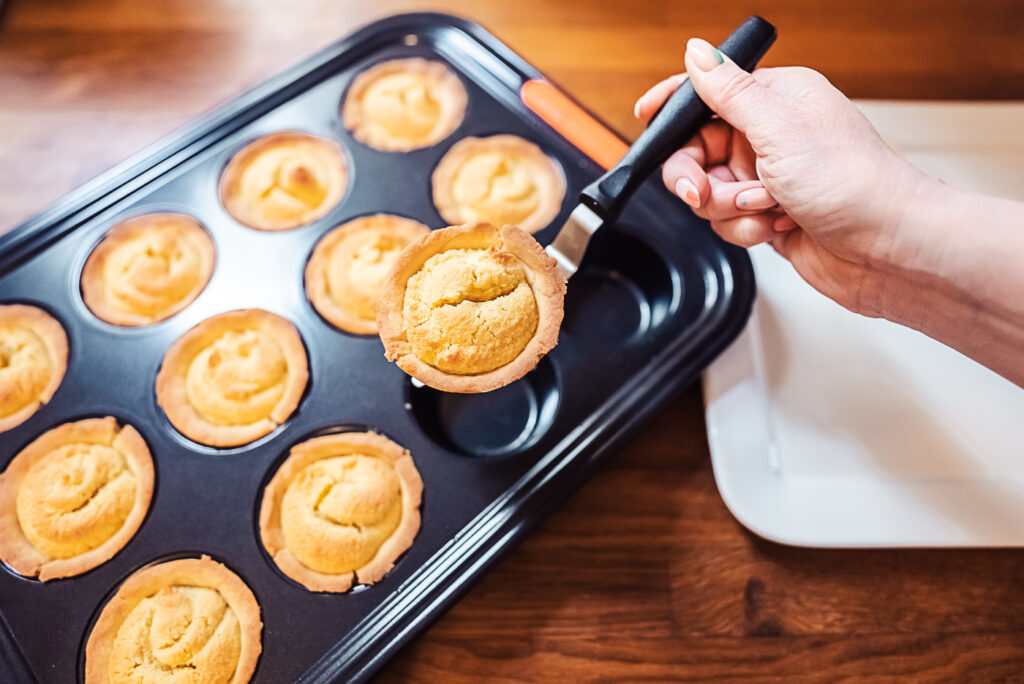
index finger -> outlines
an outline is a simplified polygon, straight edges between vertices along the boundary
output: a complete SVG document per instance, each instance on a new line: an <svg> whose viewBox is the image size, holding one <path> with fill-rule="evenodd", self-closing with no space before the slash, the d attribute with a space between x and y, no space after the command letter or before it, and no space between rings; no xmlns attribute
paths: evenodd
<svg viewBox="0 0 1024 684"><path fill-rule="evenodd" d="M666 78L652 87L637 100L634 109L634 116L644 121L648 121L669 97L687 78L686 73L681 73Z"/></svg>

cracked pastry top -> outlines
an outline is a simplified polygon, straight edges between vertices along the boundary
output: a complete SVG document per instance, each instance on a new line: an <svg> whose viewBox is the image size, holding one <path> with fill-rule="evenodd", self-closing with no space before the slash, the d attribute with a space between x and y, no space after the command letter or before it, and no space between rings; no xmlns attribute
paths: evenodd
<svg viewBox="0 0 1024 684"><path fill-rule="evenodd" d="M333 434L314 438L296 445L265 489L260 512L260 534L265 548L285 574L312 591L345 592L355 583L372 584L381 579L393 566L396 560L412 543L419 529L422 481L409 452L387 438L375 432Z"/></svg>
<svg viewBox="0 0 1024 684"><path fill-rule="evenodd" d="M297 407L308 379L307 357L300 335L292 323L281 317L260 309L249 309L228 312L206 319L181 336L167 351L156 380L157 401L175 428L188 438L206 445L221 447L245 444L266 435L287 419Z"/></svg>
<svg viewBox="0 0 1024 684"><path fill-rule="evenodd" d="M88 257L81 276L82 295L86 306L101 320L120 326L140 326L152 324L173 316L191 303L207 285L213 272L215 259L215 247L209 235L194 218L173 212L139 216L122 222L113 227Z"/></svg>
<svg viewBox="0 0 1024 684"><path fill-rule="evenodd" d="M146 443L135 429L129 425L119 426L113 417L104 417L67 423L46 432L19 452L0 476L0 558L17 573L43 581L80 574L109 560L132 538L148 512L154 485L154 468Z"/></svg>
<svg viewBox="0 0 1024 684"><path fill-rule="evenodd" d="M441 216L452 225L478 221L501 225L515 225L532 234L546 227L559 213L566 191L565 179L560 168L534 143L513 135L495 135L483 138L465 138L454 144L437 165L432 176L433 200Z"/></svg>
<svg viewBox="0 0 1024 684"><path fill-rule="evenodd" d="M386 214L378 214L352 220L332 230L317 244L305 269L305 288L311 302L321 315L337 327L355 334L373 334L377 333L376 306L384 279L399 253L409 244L430 231L428 227L414 220Z"/></svg>
<svg viewBox="0 0 1024 684"><path fill-rule="evenodd" d="M345 160L340 143L299 131L282 131L258 138L236 153L222 173L219 186L219 198L225 210L241 223L253 229L269 231L289 230L309 223L323 216L335 206L343 196L347 180Z"/></svg>
<svg viewBox="0 0 1024 684"><path fill-rule="evenodd" d="M436 144L454 131L463 119L467 102L466 90L459 78L442 63L419 58L393 60L377 64L358 75L354 80L345 99L342 115L345 127L350 130L356 139L372 147L387 151L407 151Z"/></svg>
<svg viewBox="0 0 1024 684"><path fill-rule="evenodd" d="M85 684L126 684L140 682L152 684L183 682L191 684L245 684L252 676L260 654L262 625L259 606L253 593L241 579L223 565L204 556L175 560L147 566L128 577L103 608L88 637L85 658Z"/></svg>
<svg viewBox="0 0 1024 684"><path fill-rule="evenodd" d="M12 429L26 420L43 404L47 403L60 385L67 367L68 351L67 337L61 324L42 309L30 305L9 304L0 306L0 433Z"/></svg>
<svg viewBox="0 0 1024 684"><path fill-rule="evenodd" d="M389 273L378 306L378 326L386 357L422 383L443 391L469 393L490 391L524 376L556 344L563 315L564 283L553 261L530 235L512 225L499 228L486 223L472 223L433 231L405 249Z"/></svg>

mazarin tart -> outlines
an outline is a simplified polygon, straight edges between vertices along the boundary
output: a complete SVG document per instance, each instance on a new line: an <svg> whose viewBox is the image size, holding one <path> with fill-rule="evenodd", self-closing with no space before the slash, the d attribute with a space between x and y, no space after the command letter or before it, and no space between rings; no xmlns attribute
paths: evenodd
<svg viewBox="0 0 1024 684"><path fill-rule="evenodd" d="M242 224L258 230L272 231L289 230L309 223L323 216L335 206L343 196L347 181L347 173L343 151L338 142L299 131L284 131L266 135L256 139L236 153L222 173L219 186L219 198L226 211Z"/></svg>
<svg viewBox="0 0 1024 684"><path fill-rule="evenodd" d="M0 305L0 432L12 429L26 420L43 404L49 401L62 381L67 367L68 351L67 337L61 324L40 308L21 304Z"/></svg>
<svg viewBox="0 0 1024 684"><path fill-rule="evenodd" d="M467 102L466 90L459 78L443 64L420 58L410 58L387 61L376 65L359 74L354 80L347 94L342 111L344 124L356 139L378 149L389 151L407 151L433 145L452 133L463 119Z"/></svg>
<svg viewBox="0 0 1024 684"><path fill-rule="evenodd" d="M192 217L175 213L158 213L139 216L123 221L114 226L90 254L82 271L81 284L83 299L88 308L101 320L120 326L140 326L152 324L173 316L191 303L205 288L213 272L215 260L215 245L206 230Z"/></svg>
<svg viewBox="0 0 1024 684"><path fill-rule="evenodd" d="M244 684L250 680L262 649L260 608L253 593L239 577L223 565L205 556L168 561L148 566L129 576L103 608L88 637L85 658L85 684L179 684Z"/></svg>
<svg viewBox="0 0 1024 684"><path fill-rule="evenodd" d="M355 334L373 334L377 333L376 318L376 305L385 277L400 252L409 244L429 232L428 227L414 220L387 214L378 214L352 220L332 230L318 243L309 260L305 272L305 288L310 301L322 316L339 328Z"/></svg>
<svg viewBox="0 0 1024 684"><path fill-rule="evenodd" d="M439 162L432 175L433 200L441 216L452 225L478 221L501 225L514 225L531 234L546 227L559 213L566 191L565 179L560 167L533 143L515 135L496 135L482 138L467 137L454 144Z"/></svg>
<svg viewBox="0 0 1024 684"><path fill-rule="evenodd" d="M329 434L311 439L295 446L265 489L260 512L260 534L265 548L286 575L313 591L345 592L355 583L371 584L380 580L393 566L396 560L411 544L419 529L422 481L409 452L387 438L375 432Z"/></svg>
<svg viewBox="0 0 1024 684"><path fill-rule="evenodd" d="M113 417L73 421L47 431L19 452L0 476L0 559L21 575L46 580L80 574L109 560L132 538L148 512L154 486L154 468L148 447L137 431L129 425L120 426Z"/></svg>
<svg viewBox="0 0 1024 684"><path fill-rule="evenodd" d="M556 344L562 319L565 284L554 262L531 236L514 226L496 227L486 223L472 223L433 231L405 249L390 271L378 304L378 327L387 358L424 384L443 391L469 393L490 391L524 376Z"/></svg>
<svg viewBox="0 0 1024 684"><path fill-rule="evenodd" d="M228 312L206 319L185 333L168 349L156 380L157 401L174 427L188 438L206 445L222 447L245 444L266 435L287 419L297 407L308 380L308 364L304 346L296 327L284 318L260 309L247 309Z"/></svg>

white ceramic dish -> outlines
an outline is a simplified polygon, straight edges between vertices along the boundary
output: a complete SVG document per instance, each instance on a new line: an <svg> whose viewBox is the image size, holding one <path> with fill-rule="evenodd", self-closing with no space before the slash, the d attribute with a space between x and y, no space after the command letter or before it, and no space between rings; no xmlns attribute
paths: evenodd
<svg viewBox="0 0 1024 684"><path fill-rule="evenodd" d="M783 259L764 246L751 250L759 291L750 323L742 335L704 374L706 417L714 474L724 501L740 522L762 537L787 544L817 547L967 546L1024 546L1024 391L962 355L912 330L848 313L806 285ZM859 102L860 107L892 146L924 170L953 184L1024 200L1024 104L908 103Z"/></svg>

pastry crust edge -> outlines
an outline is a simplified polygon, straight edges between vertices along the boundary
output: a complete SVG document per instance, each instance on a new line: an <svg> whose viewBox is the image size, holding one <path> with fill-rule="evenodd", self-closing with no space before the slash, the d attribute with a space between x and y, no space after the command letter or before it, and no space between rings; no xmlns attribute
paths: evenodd
<svg viewBox="0 0 1024 684"><path fill-rule="evenodd" d="M172 425L185 437L202 444L215 447L231 447L247 444L271 432L288 419L297 408L309 379L308 360L300 333L293 323L283 317L261 309L254 308L230 311L215 315L198 323L176 340L166 352L156 379L157 402ZM190 404L187 397L186 376L189 363L203 347L196 346L209 332L231 327L238 320L238 327L249 329L258 328L270 331L281 345L288 365L288 376L284 393L267 418L245 425L217 425L206 420Z"/></svg>
<svg viewBox="0 0 1024 684"><path fill-rule="evenodd" d="M0 559L20 575L46 581L81 574L104 563L118 553L135 535L148 513L154 489L155 474L151 454L143 438L132 425L119 426L115 418L109 416L68 422L44 432L20 451L0 475ZM81 442L103 444L114 447L123 454L136 476L135 498L132 509L119 530L100 545L79 555L63 559L53 558L33 545L24 535L17 518L16 503L18 490L30 468L53 449L70 442Z"/></svg>
<svg viewBox="0 0 1024 684"><path fill-rule="evenodd" d="M30 329L40 338L47 350L52 364L51 378L37 400L28 404L11 414L0 418L0 433L10 430L27 420L44 404L48 403L62 382L68 366L68 338L62 324L55 318L40 307L24 304L0 304L0 325L16 325Z"/></svg>
<svg viewBox="0 0 1024 684"><path fill-rule="evenodd" d="M283 573L311 591L340 593L348 591L355 583L373 584L383 578L391 569L399 557L411 546L420 528L423 482L409 451L385 436L373 431L336 433L313 438L294 445L264 490L259 513L260 539L265 549ZM290 482L302 469L315 461L349 453L366 453L388 460L398 475L402 490L402 517L398 527L381 545L369 563L346 574L328 574L315 571L302 564L286 546L280 524L280 504ZM338 447L349 450L338 453Z"/></svg>
<svg viewBox="0 0 1024 684"><path fill-rule="evenodd" d="M216 589L224 598L238 619L240 630L240 655L230 684L245 684L252 676L262 649L261 640L262 624L259 605L252 591L236 573L204 554L199 558L186 558L153 564L138 570L125 579L104 606L88 637L85 660L85 680L87 684L107 684L110 680L107 671L112 643L124 620L141 600L172 584L188 585Z"/></svg>
<svg viewBox="0 0 1024 684"><path fill-rule="evenodd" d="M307 263L304 274L304 286L308 299L316 311L334 326L346 332L362 335L373 335L377 333L376 319L363 319L341 306L329 293L326 275L326 269L332 249L350 235L361 231L378 230L377 226L383 223L388 231L408 239L410 243L429 232L429 227L415 220L393 214L379 213L353 219L334 228L323 236L316 245Z"/></svg>
<svg viewBox="0 0 1024 684"><path fill-rule="evenodd" d="M92 314L104 322L123 327L136 327L152 325L170 318L188 307L208 285L215 269L216 249L211 236L198 220L187 214L176 212L160 212L137 216L119 222L111 228L89 254L80 276L80 284L83 301ZM110 304L105 295L103 268L105 261L116 247L127 242L163 220L178 220L199 251L203 276L194 288L184 297L158 315L148 315L126 311Z"/></svg>
<svg viewBox="0 0 1024 684"><path fill-rule="evenodd" d="M547 254L531 235L514 226L507 225L499 229L488 223L475 222L433 231L405 249L390 270L377 309L377 324L387 360L393 361L409 375L438 390L459 393L478 393L494 390L522 377L536 366L540 359L556 346L564 311L565 282L558 271L556 261ZM448 249L485 248L496 245L512 254L526 267L527 277L538 307L538 325L534 335L517 357L507 364L491 371L474 375L461 375L446 373L424 362L415 356L405 335L403 309L407 281L432 256Z"/></svg>

